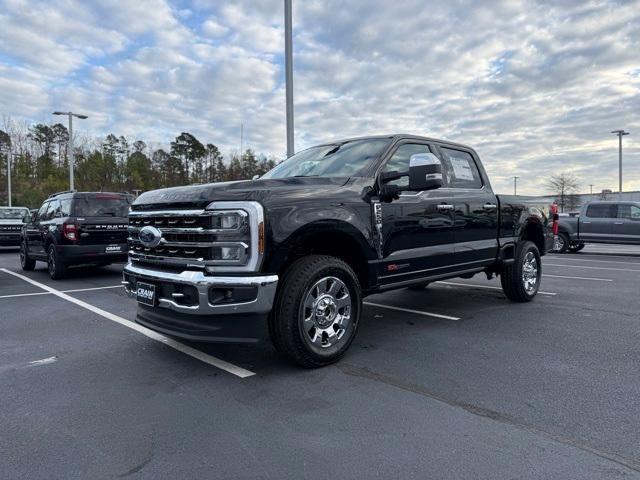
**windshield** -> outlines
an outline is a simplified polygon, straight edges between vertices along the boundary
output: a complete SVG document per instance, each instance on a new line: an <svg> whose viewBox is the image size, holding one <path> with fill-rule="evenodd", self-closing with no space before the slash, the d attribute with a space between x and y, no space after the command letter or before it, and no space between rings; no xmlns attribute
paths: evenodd
<svg viewBox="0 0 640 480"><path fill-rule="evenodd" d="M124 196L123 195L97 195L93 197L85 197L75 198L73 210L76 217L127 217L130 204L129 198Z"/></svg>
<svg viewBox="0 0 640 480"><path fill-rule="evenodd" d="M260 178L267 179L316 176L323 177L348 177L356 175L374 159L378 156L389 143L390 139L370 139L366 140L356 140L338 144L324 145L310 148L292 156L281 163L265 174Z"/></svg>
<svg viewBox="0 0 640 480"><path fill-rule="evenodd" d="M13 219L18 219L22 220L26 215L29 215L29 211L25 209L19 208L5 208L0 210L0 219L4 220Z"/></svg>

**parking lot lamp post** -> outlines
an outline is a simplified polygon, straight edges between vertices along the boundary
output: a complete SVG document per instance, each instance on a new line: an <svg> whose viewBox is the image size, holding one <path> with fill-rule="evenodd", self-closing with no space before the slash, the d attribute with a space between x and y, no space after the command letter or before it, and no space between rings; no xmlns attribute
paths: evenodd
<svg viewBox="0 0 640 480"><path fill-rule="evenodd" d="M619 188L620 200L622 197L622 136L630 134L623 130L616 130L611 132L615 134L619 137Z"/></svg>
<svg viewBox="0 0 640 480"><path fill-rule="evenodd" d="M520 177L518 176L513 176L514 182L514 196L517 196L517 179Z"/></svg>
<svg viewBox="0 0 640 480"><path fill-rule="evenodd" d="M11 177L11 172L12 154L12 150L10 145L6 150L7 162L7 182L8 202L8 206L11 207L12 205L12 200Z"/></svg>
<svg viewBox="0 0 640 480"><path fill-rule="evenodd" d="M284 0L285 20L285 86L286 108L286 131L287 157L294 155L294 120L293 97L293 76L292 53L292 0Z"/></svg>
<svg viewBox="0 0 640 480"><path fill-rule="evenodd" d="M72 113L74 112L63 112L57 111L52 113L55 115L68 115L68 124L69 138L68 151L70 148L71 154L69 160L70 190L74 190L74 173L75 155L74 148L73 131L72 118L75 117L81 119L86 119L89 117L87 115Z"/></svg>

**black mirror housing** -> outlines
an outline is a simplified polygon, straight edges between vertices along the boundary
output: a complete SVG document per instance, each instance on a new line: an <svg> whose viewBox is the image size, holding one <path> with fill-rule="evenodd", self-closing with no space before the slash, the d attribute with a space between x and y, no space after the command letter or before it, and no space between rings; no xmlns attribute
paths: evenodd
<svg viewBox="0 0 640 480"><path fill-rule="evenodd" d="M436 189L442 187L443 183L442 168L441 162L433 153L423 153L419 154L415 154L410 157L409 180L409 191L422 191Z"/></svg>

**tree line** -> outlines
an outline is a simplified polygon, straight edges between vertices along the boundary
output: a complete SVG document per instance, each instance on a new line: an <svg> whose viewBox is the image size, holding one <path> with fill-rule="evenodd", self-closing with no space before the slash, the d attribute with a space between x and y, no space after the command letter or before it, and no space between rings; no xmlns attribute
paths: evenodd
<svg viewBox="0 0 640 480"><path fill-rule="evenodd" d="M74 171L75 188L80 191L125 191L134 192L181 185L248 179L266 172L276 165L275 159L247 149L240 155L232 154L229 159L225 159L217 146L211 143L204 144L191 133L182 132L165 148L160 147L154 148L141 140L132 141L126 137L110 134L102 139L74 135L75 166ZM11 151L12 204L35 208L53 192L67 190L69 186L69 133L67 128L59 123L53 125L39 124L32 125L20 124L5 120L0 131L0 203L7 204L7 162Z"/></svg>

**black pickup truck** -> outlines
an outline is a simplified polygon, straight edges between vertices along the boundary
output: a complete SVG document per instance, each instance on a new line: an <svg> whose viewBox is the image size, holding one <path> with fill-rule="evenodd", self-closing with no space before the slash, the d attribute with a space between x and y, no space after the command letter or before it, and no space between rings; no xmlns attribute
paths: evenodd
<svg viewBox="0 0 640 480"><path fill-rule="evenodd" d="M343 355L354 339L361 317L363 296L403 287L422 288L435 280L479 274L500 275L504 292L512 301L529 302L537 293L541 279L541 256L551 249L554 240L543 212L519 203L517 197L495 196L476 151L460 144L410 135L389 135L337 141L313 147L292 156L257 180L180 187L146 192L135 201L129 216L129 263L124 267L123 282L128 294L138 300L137 321L153 330L195 341L256 342L268 333L276 349L301 365L314 368L334 362Z"/></svg>

